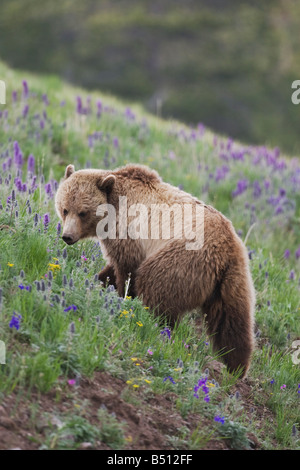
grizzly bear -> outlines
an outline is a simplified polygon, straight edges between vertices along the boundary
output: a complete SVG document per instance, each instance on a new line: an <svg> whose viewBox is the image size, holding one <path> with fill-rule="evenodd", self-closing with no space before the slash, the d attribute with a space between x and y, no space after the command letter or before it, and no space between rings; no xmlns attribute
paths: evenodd
<svg viewBox="0 0 300 470"><path fill-rule="evenodd" d="M76 171L73 165L67 165L65 176L56 193L56 210L63 223L63 240L70 245L82 239L96 236L100 237L100 245L107 265L99 274L99 281L108 282L116 287L120 296L125 295L125 287L130 277L130 295L136 295L157 314L165 316L173 324L181 319L184 313L200 308L205 315L208 331L211 336L215 350L222 353L222 358L230 372L239 370L244 377L249 367L254 346L254 317L255 295L249 267L249 258L245 246L237 235L230 221L217 210L176 187L162 181L157 172L141 165L130 164L112 171L108 170L87 169Z"/></svg>

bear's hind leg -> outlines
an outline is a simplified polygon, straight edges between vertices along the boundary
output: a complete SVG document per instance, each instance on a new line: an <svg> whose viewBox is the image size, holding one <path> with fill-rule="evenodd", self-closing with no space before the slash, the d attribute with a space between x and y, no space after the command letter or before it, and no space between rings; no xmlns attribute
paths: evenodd
<svg viewBox="0 0 300 470"><path fill-rule="evenodd" d="M251 361L251 357L254 347L254 314L255 296L251 278L246 265L243 269L240 265L234 264L226 270L223 280L217 286L212 296L203 304L203 311L207 315L208 333L212 335L212 339L215 351L219 351L222 355L222 360L227 366L230 372L241 370L243 376L245 376Z"/></svg>

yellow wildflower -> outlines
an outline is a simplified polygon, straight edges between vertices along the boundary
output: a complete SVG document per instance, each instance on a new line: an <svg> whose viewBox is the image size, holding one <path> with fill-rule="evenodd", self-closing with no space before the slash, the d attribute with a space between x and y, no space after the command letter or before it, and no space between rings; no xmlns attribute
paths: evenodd
<svg viewBox="0 0 300 470"><path fill-rule="evenodd" d="M207 382L207 386L211 388L215 387L215 384L211 383L212 382Z"/></svg>
<svg viewBox="0 0 300 470"><path fill-rule="evenodd" d="M61 269L60 265L59 264L49 263L48 265L50 270L54 271L57 270Z"/></svg>

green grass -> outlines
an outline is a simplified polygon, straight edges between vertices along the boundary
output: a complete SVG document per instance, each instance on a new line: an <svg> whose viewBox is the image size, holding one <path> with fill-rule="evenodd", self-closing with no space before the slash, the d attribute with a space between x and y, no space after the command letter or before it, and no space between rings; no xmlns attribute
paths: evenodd
<svg viewBox="0 0 300 470"><path fill-rule="evenodd" d="M203 135L178 123L159 120L148 115L138 106L131 107L132 117L123 104L110 97L73 88L53 77L39 77L12 71L0 63L0 75L8 85L8 105L1 110L0 149L1 165L14 160L13 142L18 141L24 160L21 176L14 163L5 170L1 167L0 251L1 255L0 286L0 339L6 343L6 364L0 365L0 395L5 401L14 395L18 403L29 401L34 393L42 397L53 396L53 402L60 403L77 389L85 378L92 380L96 371L103 371L124 383L123 398L140 412L154 395L165 396L175 394L173 405L184 419L198 415L198 427L182 428L169 441L173 447L204 448L210 439L226 441L231 448L248 448L253 433L263 448L299 449L300 408L299 403L300 366L292 362L292 342L300 336L299 272L300 262L296 255L300 240L299 207L300 176L299 161L287 160L284 168L275 168L281 161L272 150L246 147L206 131ZM168 335L162 333L168 325L153 316L138 299L120 299L116 292L97 283L94 276L105 265L98 242L91 239L67 248L58 232L53 198L57 181L62 177L65 164L74 163L77 169L85 167L114 168L128 162L140 162L155 168L165 180L214 205L232 220L236 229L246 241L251 257L250 264L257 294L256 317L257 344L247 381L250 393L240 399L235 398L235 391L243 387L239 379L220 369L216 379L211 372L211 362L221 360L212 349L204 328L198 329L199 315L193 311ZM92 422L88 413L75 415L69 410L60 413L61 427L50 425L44 433L38 432L36 414L46 412L32 409L31 426L40 448L77 448L87 440L93 445L100 441L114 449L129 446L122 420L99 407L98 420ZM204 392L198 399L194 397L194 387L209 367L209 404L204 401ZM76 112L76 96L85 103L89 95L93 111L85 116ZM27 172L26 162L31 153L35 158L35 190L32 178ZM231 195L242 178L248 181L248 188L235 198ZM23 78L28 80L30 97L21 100ZM20 329L10 328L13 313L21 316ZM18 174L27 185L26 191L19 191L15 180ZM9 99L13 90L18 90L18 100L15 104ZM234 157L234 151L245 149L243 160ZM228 168L220 180L216 176L224 164ZM102 101L102 115L97 117L97 100ZM224 416L225 424L214 422L216 415ZM46 228L43 222L46 213L51 220ZM30 107L27 116L22 116L26 103ZM51 185L51 195L44 190L48 181ZM42 97L46 92L50 103L46 105ZM261 190L254 193L257 181ZM14 201L7 201L14 191ZM288 248L290 256L283 256Z"/></svg>

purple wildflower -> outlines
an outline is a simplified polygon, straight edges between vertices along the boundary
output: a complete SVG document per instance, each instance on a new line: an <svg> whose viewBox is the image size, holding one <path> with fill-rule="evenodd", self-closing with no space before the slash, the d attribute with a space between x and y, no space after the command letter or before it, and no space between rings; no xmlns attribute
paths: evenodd
<svg viewBox="0 0 300 470"><path fill-rule="evenodd" d="M52 190L51 183L47 183L45 186L45 190L46 194L50 197L52 196Z"/></svg>
<svg viewBox="0 0 300 470"><path fill-rule="evenodd" d="M210 401L209 394L209 389L207 385L207 381L208 377L206 375L204 378L200 378L197 385L195 385L194 390L194 398L195 396L198 400L199 398L199 397L198 393L199 389L205 394L204 400L205 402L209 402Z"/></svg>
<svg viewBox="0 0 300 470"><path fill-rule="evenodd" d="M279 215L279 214L283 213L283 209L282 206L279 205L276 209L275 211L275 215Z"/></svg>
<svg viewBox="0 0 300 470"><path fill-rule="evenodd" d="M29 110L29 105L26 104L23 109L22 114L23 118L26 118L28 114Z"/></svg>
<svg viewBox="0 0 300 470"><path fill-rule="evenodd" d="M29 92L28 84L26 80L24 80L22 81L23 91L23 98L26 99L28 98Z"/></svg>
<svg viewBox="0 0 300 470"><path fill-rule="evenodd" d="M76 109L77 113L81 114L83 110L82 101L81 97L79 96L77 96L76 101L77 99L77 104Z"/></svg>
<svg viewBox="0 0 300 470"><path fill-rule="evenodd" d="M99 99L97 102L97 118L100 118L102 111L102 103Z"/></svg>
<svg viewBox="0 0 300 470"><path fill-rule="evenodd" d="M64 312L67 312L71 310L75 311L77 310L77 306L73 304L69 306L64 309Z"/></svg>
<svg viewBox="0 0 300 470"><path fill-rule="evenodd" d="M164 382L166 382L168 379L171 383L175 384L176 384L176 383L172 377L170 376L168 376L164 378L163 381Z"/></svg>
<svg viewBox="0 0 300 470"><path fill-rule="evenodd" d="M10 322L9 325L10 328L16 328L14 329L19 330L20 326L20 322L22 318L23 317L19 314L16 314L14 311Z"/></svg>
<svg viewBox="0 0 300 470"><path fill-rule="evenodd" d="M280 188L279 191L279 195L280 197L284 197L286 194L286 190L284 188Z"/></svg>
<svg viewBox="0 0 300 470"><path fill-rule="evenodd" d="M31 153L28 157L27 164L27 171L31 173L34 173L35 167L35 159L33 155Z"/></svg>
<svg viewBox="0 0 300 470"><path fill-rule="evenodd" d="M13 145L14 151L14 163L18 166L22 166L23 162L23 155L20 149L19 145L17 141L15 141Z"/></svg>
<svg viewBox="0 0 300 470"><path fill-rule="evenodd" d="M225 179L226 175L229 171L229 167L225 165L224 165L220 168L221 167L216 168L215 179L216 182L218 182L224 179Z"/></svg>
<svg viewBox="0 0 300 470"><path fill-rule="evenodd" d="M235 197L243 193L248 187L248 180L244 179L237 181L237 186L235 190L233 191L232 192L232 197Z"/></svg>
<svg viewBox="0 0 300 470"><path fill-rule="evenodd" d="M253 186L253 197L257 198L258 197L261 195L262 191L261 187L258 181L256 181L258 180L254 181Z"/></svg>
<svg viewBox="0 0 300 470"><path fill-rule="evenodd" d="M218 415L216 417L215 415L214 421L218 422L222 424L226 423L225 422L225 417L222 417Z"/></svg>
<svg viewBox="0 0 300 470"><path fill-rule="evenodd" d="M289 259L290 255L290 250L288 249L286 249L284 253L284 257L285 259Z"/></svg>
<svg viewBox="0 0 300 470"><path fill-rule="evenodd" d="M300 257L300 246L299 246L295 253L296 260L297 259L299 259Z"/></svg>
<svg viewBox="0 0 300 470"><path fill-rule="evenodd" d="M117 137L114 137L113 140L113 144L114 148L118 149L119 147L119 142Z"/></svg>
<svg viewBox="0 0 300 470"><path fill-rule="evenodd" d="M24 289L28 291L32 291L31 290L30 284L29 286L25 286L22 284L18 285L18 286L21 290L25 290Z"/></svg>
<svg viewBox="0 0 300 470"><path fill-rule="evenodd" d="M43 222L45 231L47 231L49 223L50 223L50 217L48 213L46 213L45 215L44 213Z"/></svg>
<svg viewBox="0 0 300 470"><path fill-rule="evenodd" d="M162 335L163 335L163 337L166 337L167 335L168 339L171 339L171 332L169 328L166 327L159 333Z"/></svg>
<svg viewBox="0 0 300 470"><path fill-rule="evenodd" d="M45 105L47 106L49 105L49 101L47 95L48 94L43 94L42 96L42 100Z"/></svg>
<svg viewBox="0 0 300 470"><path fill-rule="evenodd" d="M133 120L131 121L135 120L135 115L132 110L128 107L127 107L125 111L125 117L129 120Z"/></svg>

